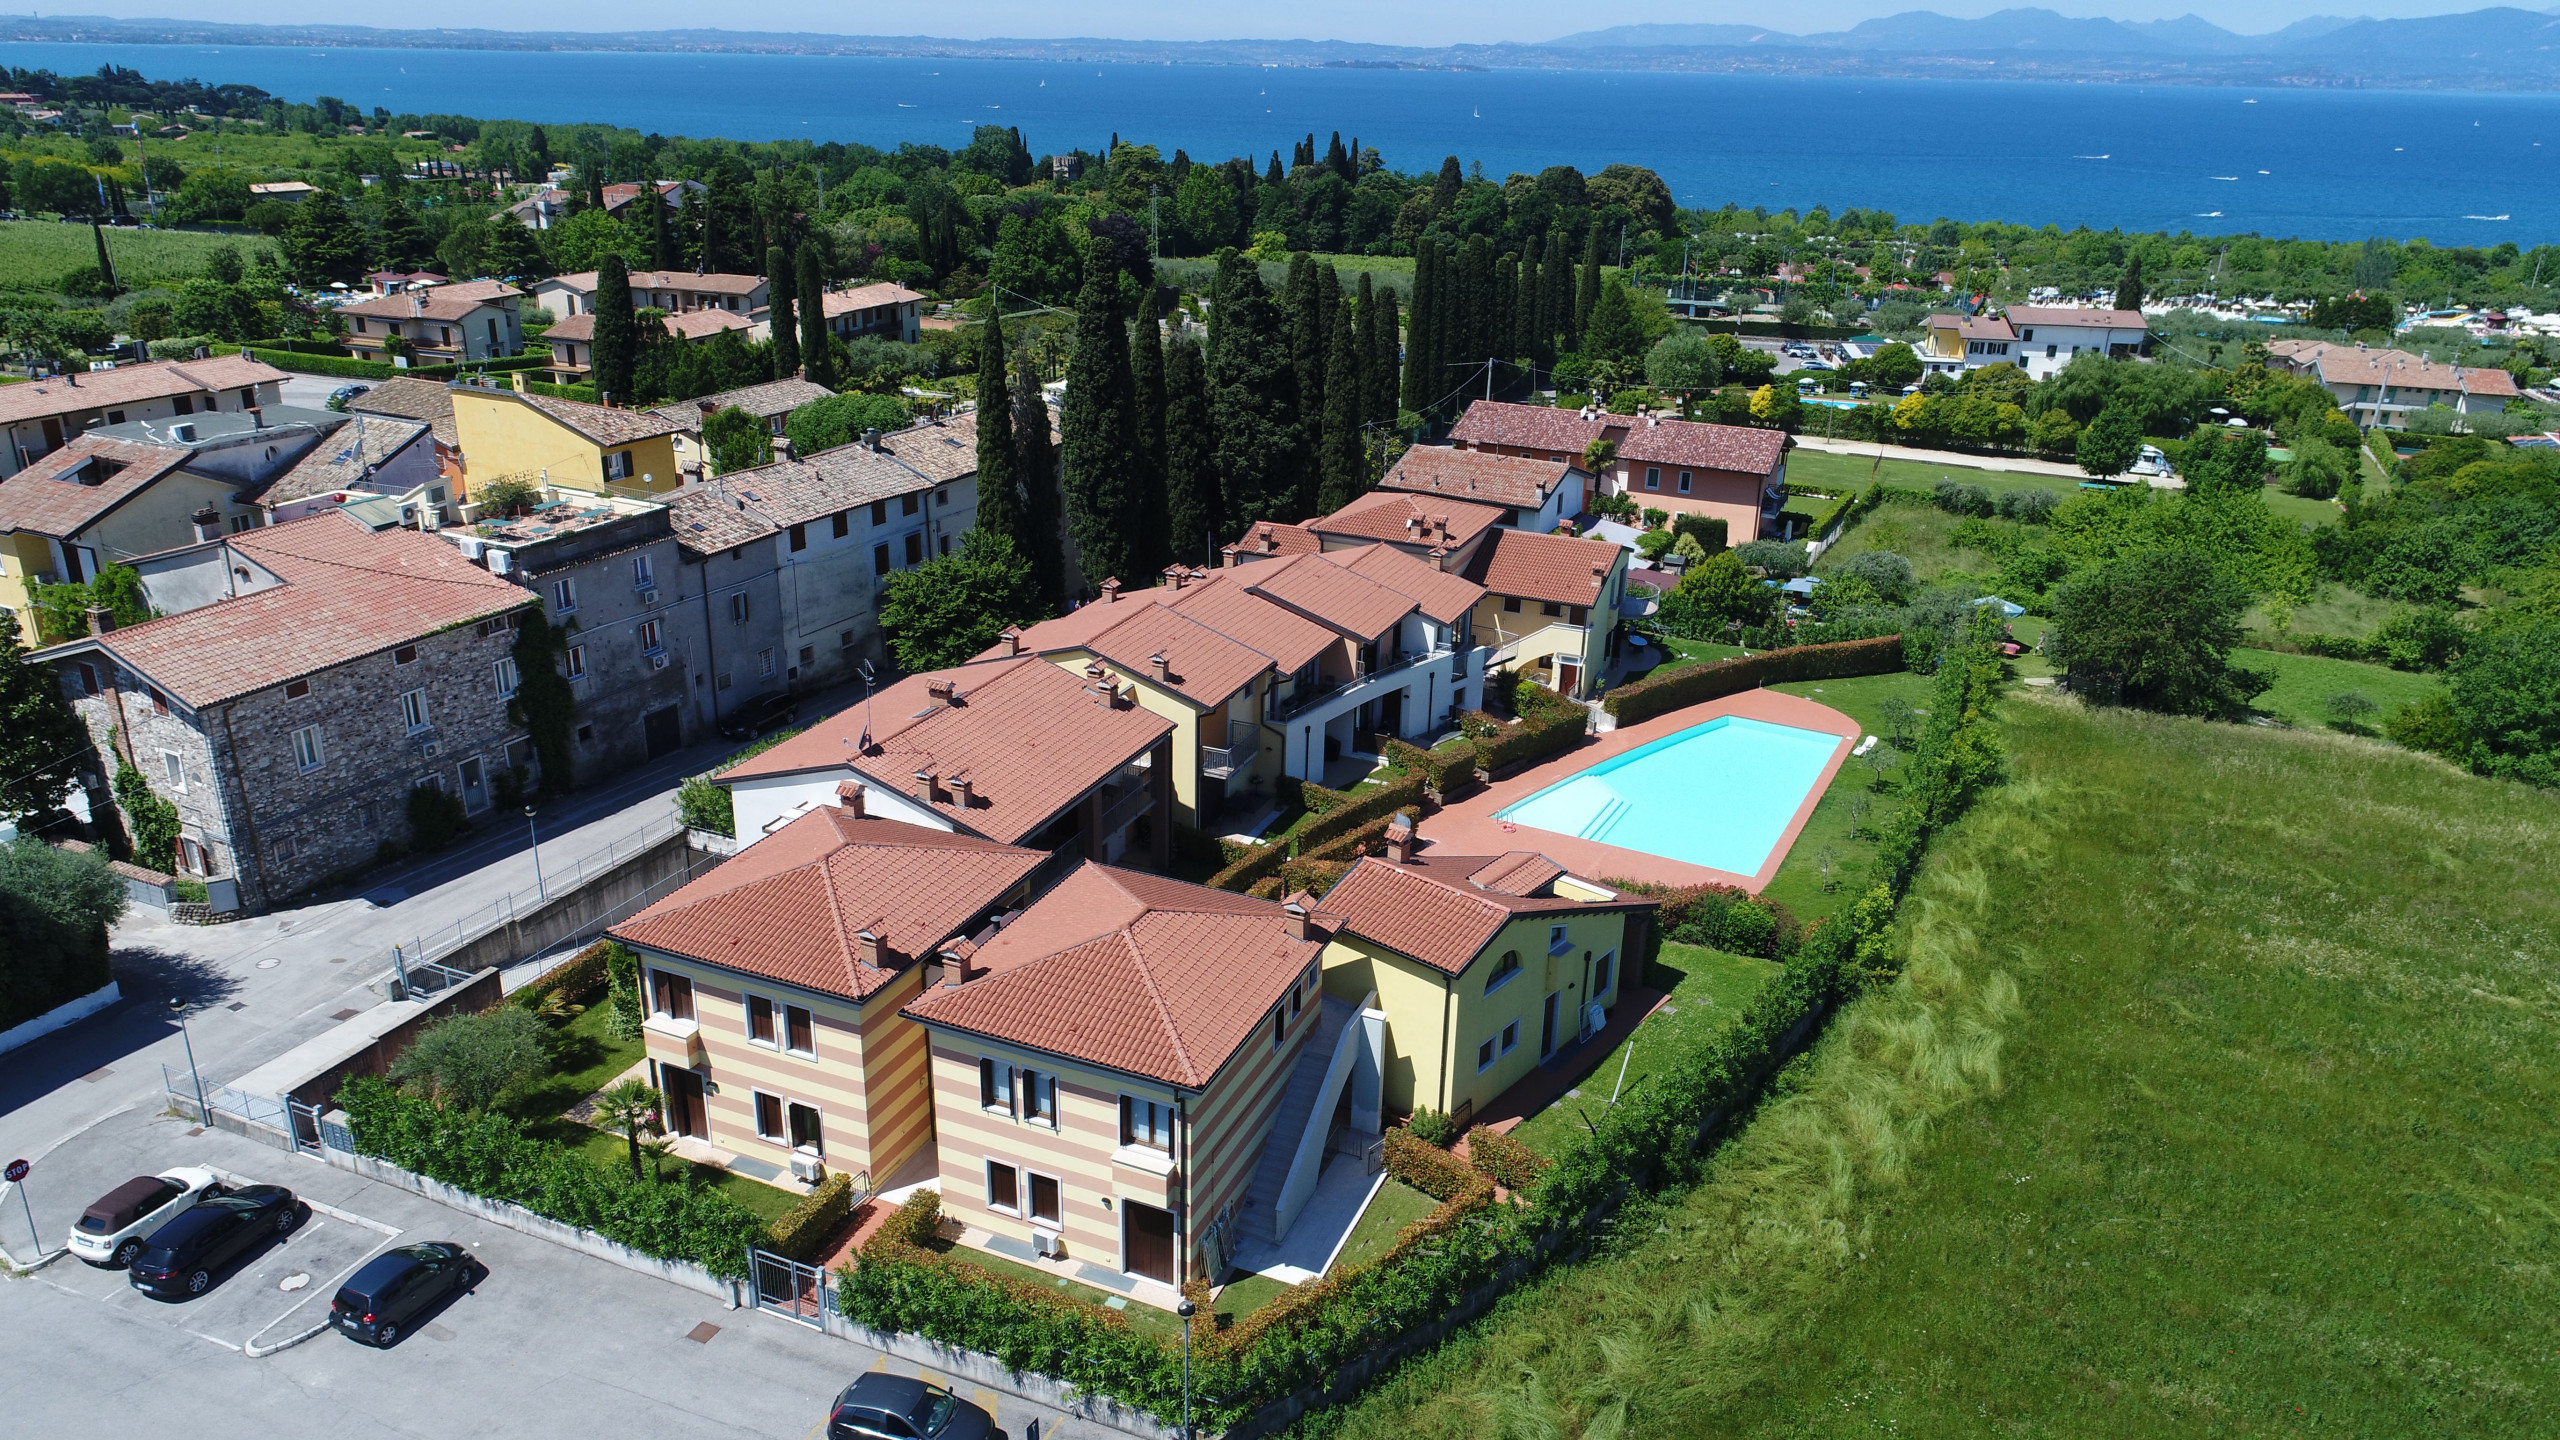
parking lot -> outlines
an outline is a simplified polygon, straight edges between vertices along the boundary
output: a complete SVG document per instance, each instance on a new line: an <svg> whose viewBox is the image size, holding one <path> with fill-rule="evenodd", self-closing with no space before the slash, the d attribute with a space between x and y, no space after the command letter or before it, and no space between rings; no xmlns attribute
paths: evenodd
<svg viewBox="0 0 2560 1440"><path fill-rule="evenodd" d="M420 1197L184 1120L128 1112L81 1133L43 1157L26 1191L50 1252L88 1202L125 1179L179 1165L204 1165L238 1182L284 1184L314 1207L290 1237L264 1243L227 1268L204 1296L168 1303L134 1292L123 1275L66 1257L0 1283L0 1412L13 1435L107 1439L180 1425L189 1436L270 1440L371 1435L760 1436L800 1440L817 1432L832 1396L859 1374L878 1367L916 1375L917 1368L778 1317L743 1309L463 1215ZM487 1270L477 1286L440 1307L388 1352L362 1346L328 1329L278 1353L250 1356L323 1322L337 1279L380 1248L432 1240L461 1243ZM959 1393L987 1407L1015 1440L1038 1418L1042 1440L1108 1434L1086 1423L965 1383ZM25 1258L26 1220L15 1193L0 1196L0 1241Z"/></svg>

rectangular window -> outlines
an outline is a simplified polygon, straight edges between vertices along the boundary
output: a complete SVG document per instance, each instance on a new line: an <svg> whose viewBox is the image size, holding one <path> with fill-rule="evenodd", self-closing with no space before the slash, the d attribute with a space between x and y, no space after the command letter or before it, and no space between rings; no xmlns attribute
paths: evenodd
<svg viewBox="0 0 2560 1440"><path fill-rule="evenodd" d="M1647 467L1645 471L1645 487L1650 490L1658 490L1661 473L1659 467Z"/></svg>
<svg viewBox="0 0 2560 1440"><path fill-rule="evenodd" d="M583 645L570 646L566 653L564 668L565 677L572 681L582 679L586 672Z"/></svg>
<svg viewBox="0 0 2560 1440"><path fill-rule="evenodd" d="M982 1056L980 1070L982 1109L1014 1114L1014 1071L1010 1064Z"/></svg>
<svg viewBox="0 0 2560 1440"><path fill-rule="evenodd" d="M949 494L948 489L935 491L934 503L938 507L947 507L949 503Z"/></svg>
<svg viewBox="0 0 2560 1440"><path fill-rule="evenodd" d="M156 714L165 715L170 712L164 695L154 687L148 690L150 701Z"/></svg>
<svg viewBox="0 0 2560 1440"><path fill-rule="evenodd" d="M874 527L885 525L888 517L886 501L880 501L871 503L869 517L870 522Z"/></svg>
<svg viewBox="0 0 2560 1440"><path fill-rule="evenodd" d="M289 681L285 688L285 696L289 699L298 699L307 697L310 693L310 682L306 680ZM82 666L84 678L87 678L88 667ZM93 680L91 686L92 693L96 693Z"/></svg>
<svg viewBox="0 0 2560 1440"><path fill-rule="evenodd" d="M732 594L729 598L729 609L733 625L743 625L751 619L751 598L748 592L741 591Z"/></svg>
<svg viewBox="0 0 2560 1440"><path fill-rule="evenodd" d="M784 1005L784 1032L785 1048L792 1053L807 1056L814 1056L814 1019L811 1011L800 1006Z"/></svg>
<svg viewBox="0 0 2560 1440"><path fill-rule="evenodd" d="M769 647L760 650L758 654L759 671L762 678L771 679L776 672L775 651Z"/></svg>
<svg viewBox="0 0 2560 1440"><path fill-rule="evenodd" d="M1559 617L1563 614L1563 606L1555 602L1541 602L1541 616L1550 618Z"/></svg>
<svg viewBox="0 0 2560 1440"><path fill-rule="evenodd" d="M938 551L941 556L948 556L951 552L952 541L950 535L946 534L938 537Z"/></svg>
<svg viewBox="0 0 2560 1440"><path fill-rule="evenodd" d="M924 558L924 536L920 532L908 534L905 538L905 560L907 566L912 567L921 564Z"/></svg>
<svg viewBox="0 0 2560 1440"><path fill-rule="evenodd" d="M1603 954L1598 960L1594 972L1592 997L1596 999L1608 993L1611 987L1614 951Z"/></svg>
<svg viewBox="0 0 2560 1440"><path fill-rule="evenodd" d="M1679 478L1677 488L1679 492L1685 494L1691 492L1691 478L1688 472L1683 472Z"/></svg>
<svg viewBox="0 0 2560 1440"><path fill-rule="evenodd" d="M289 833L275 837L271 844L271 854L277 862L290 862L298 856L298 847L296 837Z"/></svg>
<svg viewBox="0 0 2560 1440"><path fill-rule="evenodd" d="M1055 1127L1057 1122L1056 1080L1054 1075L1026 1069L1020 1073L1024 1118Z"/></svg>
<svg viewBox="0 0 2560 1440"><path fill-rule="evenodd" d="M1588 624L1588 607L1573 606L1568 609L1567 617L1570 623L1578 626Z"/></svg>
<svg viewBox="0 0 2560 1440"><path fill-rule="evenodd" d="M650 973L652 1013L677 1021L689 1021L695 1018L693 985L690 978L653 968Z"/></svg>
<svg viewBox="0 0 2560 1440"><path fill-rule="evenodd" d="M788 1143L796 1150L803 1150L813 1153L823 1153L822 1127L819 1113L815 1107L800 1103L787 1105Z"/></svg>
<svg viewBox="0 0 2560 1440"><path fill-rule="evenodd" d="M430 721L426 692L423 688L403 692L400 698L401 711L406 729L412 733L428 728Z"/></svg>
<svg viewBox="0 0 2560 1440"><path fill-rule="evenodd" d="M1479 1046L1477 1072L1481 1073L1492 1066L1496 1058L1496 1039L1488 1038Z"/></svg>
<svg viewBox="0 0 2560 1440"><path fill-rule="evenodd" d="M315 769L323 762L324 754L317 726L306 726L296 729L292 734L294 751L299 769L305 772Z"/></svg>
<svg viewBox="0 0 2560 1440"><path fill-rule="evenodd" d="M177 862L181 870L192 874L207 875L212 873L211 851L194 838L181 837L177 846Z"/></svg>
<svg viewBox="0 0 2560 1440"><path fill-rule="evenodd" d="M1120 1099L1120 1143L1124 1146L1137 1146L1170 1153L1172 1139L1171 1126L1172 1106L1163 1102L1124 1095Z"/></svg>
<svg viewBox="0 0 2560 1440"><path fill-rule="evenodd" d="M990 1160L987 1164L987 1205L992 1210L1018 1215L1021 1209L1018 1179L1018 1173L1013 1166Z"/></svg>
<svg viewBox="0 0 2560 1440"><path fill-rule="evenodd" d="M512 656L497 660L493 666L493 677L498 696L502 699L509 699L515 696L519 688L520 677L517 663Z"/></svg>
<svg viewBox="0 0 2560 1440"><path fill-rule="evenodd" d="M640 646L644 653L655 654L662 650L662 622L658 619L653 618L642 622L636 631Z"/></svg>
<svg viewBox="0 0 2560 1440"><path fill-rule="evenodd" d="M759 1091L753 1094L755 1130L758 1137L779 1142L783 1137L783 1102L779 1097Z"/></svg>
<svg viewBox="0 0 2560 1440"><path fill-rule="evenodd" d="M634 557L632 561L633 581L635 588L652 588L655 584L652 557L643 554Z"/></svg>
<svg viewBox="0 0 2560 1440"><path fill-rule="evenodd" d="M554 582L554 613L563 614L574 612L577 607L576 585L574 577L563 577Z"/></svg>
<svg viewBox="0 0 2560 1440"><path fill-rule="evenodd" d="M774 1003L767 997L751 994L745 997L745 1009L747 1036L753 1042L769 1046L777 1045L777 1029Z"/></svg>
<svg viewBox="0 0 2560 1440"><path fill-rule="evenodd" d="M1557 955L1567 952L1571 947L1568 925L1563 924L1550 925L1550 936L1549 951L1550 955Z"/></svg>
<svg viewBox="0 0 2560 1440"><path fill-rule="evenodd" d="M414 663L418 657L417 647L413 645L406 645L395 648L393 658L396 666L404 666Z"/></svg>
<svg viewBox="0 0 2560 1440"><path fill-rule="evenodd" d="M814 665L814 646L802 646L799 653L799 663L804 667Z"/></svg>
<svg viewBox="0 0 2560 1440"><path fill-rule="evenodd" d="M1522 602L1518 597L1504 596L1502 600L1502 612L1508 614L1522 613Z"/></svg>
<svg viewBox="0 0 2560 1440"><path fill-rule="evenodd" d="M875 545L873 556L875 576L886 576L892 571L891 549L885 544Z"/></svg>
<svg viewBox="0 0 2560 1440"><path fill-rule="evenodd" d="M1030 1172L1028 1179L1029 1219L1062 1226L1062 1198L1060 1182L1055 1178Z"/></svg>
<svg viewBox="0 0 2560 1440"><path fill-rule="evenodd" d="M845 538L849 535L850 523L850 511L838 511L831 518L831 528L832 538Z"/></svg>
<svg viewBox="0 0 2560 1440"><path fill-rule="evenodd" d="M806 524L794 524L789 529L789 549L795 553L805 550L807 546Z"/></svg>
<svg viewBox="0 0 2560 1440"><path fill-rule="evenodd" d="M186 793L186 781L184 768L177 752L163 749L161 756L168 785L176 793Z"/></svg>
<svg viewBox="0 0 2560 1440"><path fill-rule="evenodd" d="M919 497L912 493L901 496L901 516L913 516L917 514L919 509Z"/></svg>
<svg viewBox="0 0 2560 1440"><path fill-rule="evenodd" d="M1287 1012L1282 1009L1275 1009L1271 1018L1271 1043L1276 1050L1284 1043L1286 1034Z"/></svg>
<svg viewBox="0 0 2560 1440"><path fill-rule="evenodd" d="M1501 1033L1500 1053L1507 1054L1517 1046L1519 1032L1519 1022L1515 1019L1505 1025Z"/></svg>

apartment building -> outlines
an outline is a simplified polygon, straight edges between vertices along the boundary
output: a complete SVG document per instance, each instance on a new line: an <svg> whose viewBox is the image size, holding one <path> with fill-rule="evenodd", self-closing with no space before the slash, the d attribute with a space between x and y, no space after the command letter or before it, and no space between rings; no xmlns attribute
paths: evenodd
<svg viewBox="0 0 2560 1440"><path fill-rule="evenodd" d="M770 304L769 281L764 277L745 274L634 270L627 273L634 310L655 308L674 315L705 311L719 311L759 320L766 317ZM598 272L586 271L556 276L536 282L531 290L536 301L560 320L592 314Z"/></svg>
<svg viewBox="0 0 2560 1440"><path fill-rule="evenodd" d="M716 472L703 438L704 427L711 417L724 409L737 408L756 418L771 436L784 436L790 414L801 405L832 397L835 392L801 378L788 378L655 407L655 412L677 427L672 441L679 469L690 478L699 479Z"/></svg>
<svg viewBox="0 0 2560 1440"><path fill-rule="evenodd" d="M710 678L702 719L714 727L743 702L791 687L789 655L782 632L780 530L714 481L690 483L667 500L681 567L677 596L696 606L700 616L701 668ZM706 690L697 680L693 690L699 700Z"/></svg>
<svg viewBox="0 0 2560 1440"><path fill-rule="evenodd" d="M2010 306L2000 318L2016 334L2016 363L2035 380L2046 379L2085 352L2116 359L2139 358L2151 353L2148 323L2140 311L2095 307Z"/></svg>
<svg viewBox="0 0 2560 1440"><path fill-rule="evenodd" d="M523 347L520 302L524 293L503 281L483 280L411 288L401 293L340 306L337 313L348 323L343 342L359 359L384 360L403 353L419 364L456 364L516 355Z"/></svg>
<svg viewBox="0 0 2560 1440"><path fill-rule="evenodd" d="M582 384L592 379L595 317L590 310L557 321L543 336L551 351L551 362L546 373L551 384ZM712 308L662 316L660 326L672 343L701 344L733 331L746 341L759 341L769 337L766 319Z"/></svg>
<svg viewBox="0 0 2560 1440"><path fill-rule="evenodd" d="M2312 340L2281 340L2269 343L2270 367L2290 374L2314 378L2331 392L2339 408L2361 427L2405 428L2409 415L2440 405L2461 414L2499 413L2521 394L2513 376L2503 368L2442 365L2410 352Z"/></svg>
<svg viewBox="0 0 2560 1440"><path fill-rule="evenodd" d="M92 428L268 407L280 404L285 373L246 355L121 365L105 370L66 372L0 388L0 479L12 475Z"/></svg>
<svg viewBox="0 0 2560 1440"><path fill-rule="evenodd" d="M1582 454L1590 442L1604 440L1616 448L1614 457L1597 480L1600 492L1628 497L1645 507L1724 518L1731 544L1776 537L1784 504L1784 461L1789 438L1781 431L1686 421L1651 413L1628 416L1499 402L1475 401L1450 434L1452 445L1510 456L1534 456L1559 464Z"/></svg>
<svg viewBox="0 0 2560 1440"><path fill-rule="evenodd" d="M406 842L409 792L423 785L455 794L474 815L494 804L502 771L531 767L530 747L507 712L518 681L512 650L516 617L535 605L527 593L470 564L453 545L430 534L368 524L344 510L198 542L155 562L154 605L173 614L118 630L92 611L93 633L30 657L55 669L100 755L133 767L180 815L177 867L253 914L372 861L384 842Z"/></svg>
<svg viewBox="0 0 2560 1440"><path fill-rule="evenodd" d="M926 297L893 283L878 283L841 291L828 291L821 298L822 315L827 332L847 342L867 335L903 343L915 343L920 331L920 307Z"/></svg>
<svg viewBox="0 0 2560 1440"><path fill-rule="evenodd" d="M681 483L671 444L675 426L654 413L544 396L497 386L457 385L449 387L459 451L471 486L479 486L503 478L600 494L616 488L633 495L659 498Z"/></svg>
<svg viewBox="0 0 2560 1440"><path fill-rule="evenodd" d="M1428 502L1452 500L1499 508L1501 525L1547 533L1584 512L1591 477L1583 468L1579 452L1561 460L1535 455L1447 446L1416 446L1401 457L1379 482L1379 491L1406 492Z"/></svg>
<svg viewBox="0 0 2560 1440"><path fill-rule="evenodd" d="M1470 560L1465 577L1483 590L1483 598L1475 605L1472 629L1491 649L1486 661L1488 671L1528 674L1570 699L1587 699L1621 644L1620 613L1629 551L1605 540L1504 529L1492 532Z"/></svg>

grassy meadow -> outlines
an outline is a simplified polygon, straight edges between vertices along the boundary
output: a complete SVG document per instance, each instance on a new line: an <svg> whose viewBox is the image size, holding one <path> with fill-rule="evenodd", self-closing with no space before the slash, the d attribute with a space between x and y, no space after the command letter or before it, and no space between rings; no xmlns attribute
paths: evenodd
<svg viewBox="0 0 2560 1440"><path fill-rule="evenodd" d="M106 240L121 283L130 290L173 284L200 275L213 252L226 246L236 249L245 261L259 248L276 248L266 235L108 227ZM96 248L90 226L49 221L0 221L0 288L48 290L73 269L96 265Z"/></svg>
<svg viewBox="0 0 2560 1440"><path fill-rule="evenodd" d="M1522 1121L1512 1135L1539 1152L1553 1155L1584 1129L1586 1112L1596 1118L1615 1096L1634 1094L1655 1071L1660 1056L1686 1052L1734 1020L1781 967L1774 962L1666 940L1652 969L1651 984L1668 987L1667 1005L1643 1021L1629 1038L1596 1062L1580 1085Z"/></svg>
<svg viewBox="0 0 2560 1440"><path fill-rule="evenodd" d="M2068 700L2025 694L2003 712L2011 778L1939 841L1903 914L1903 979L1848 1006L1692 1189L1630 1208L1593 1262L1553 1272L1304 1433L1361 1437L1734 1437L1851 1434L2078 1436L2543 1434L2555 1429L2555 1166L2548 1100L2560 1078L2560 800L2351 738L2087 710Z"/></svg>
<svg viewBox="0 0 2560 1440"><path fill-rule="evenodd" d="M2396 670L2374 663L2235 647L2231 654L2232 664L2274 676L2274 684L2251 702L2257 712L2298 728L2321 729L2333 724L2329 704L2333 696L2350 692L2362 695L2377 707L2361 723L2367 731L2377 730L2382 720L2401 707L2446 688L2441 675Z"/></svg>

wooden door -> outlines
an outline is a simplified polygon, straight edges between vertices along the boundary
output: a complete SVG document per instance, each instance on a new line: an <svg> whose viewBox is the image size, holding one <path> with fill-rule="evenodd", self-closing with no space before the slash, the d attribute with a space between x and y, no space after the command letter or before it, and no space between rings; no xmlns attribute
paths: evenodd
<svg viewBox="0 0 2560 1440"><path fill-rule="evenodd" d="M662 1065L661 1072L668 1130L673 1134L707 1140L701 1077L692 1070Z"/></svg>
<svg viewBox="0 0 2560 1440"><path fill-rule="evenodd" d="M1134 1202L1123 1201L1125 1268L1128 1272L1168 1284L1176 1284L1176 1270L1174 1218L1168 1211Z"/></svg>

